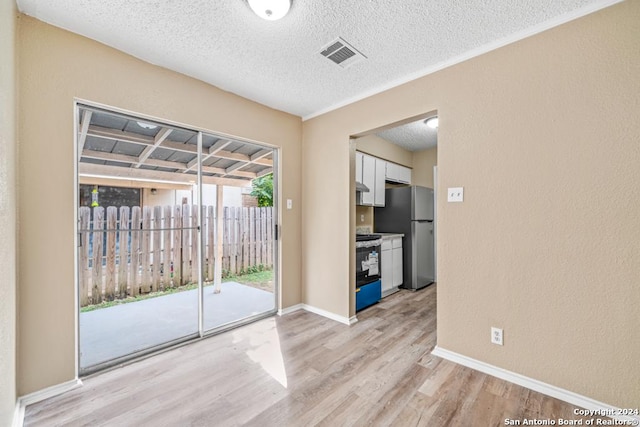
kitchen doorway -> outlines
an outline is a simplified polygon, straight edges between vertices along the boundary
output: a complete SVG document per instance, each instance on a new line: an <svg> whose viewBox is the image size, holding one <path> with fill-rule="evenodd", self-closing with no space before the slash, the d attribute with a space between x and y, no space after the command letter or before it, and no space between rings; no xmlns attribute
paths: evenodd
<svg viewBox="0 0 640 427"><path fill-rule="evenodd" d="M82 103L76 106L77 146L77 255L78 361L80 374L87 374L151 352L256 320L276 313L277 289L277 149L137 115Z"/></svg>
<svg viewBox="0 0 640 427"><path fill-rule="evenodd" d="M382 276L380 292L382 299L404 289L417 290L436 282L436 258L437 218L436 213L437 189L437 156L438 112L432 111L352 136L351 145L355 151L353 167L355 178L354 234L361 238L363 234L382 236L381 265ZM356 285L356 307L359 290Z"/></svg>

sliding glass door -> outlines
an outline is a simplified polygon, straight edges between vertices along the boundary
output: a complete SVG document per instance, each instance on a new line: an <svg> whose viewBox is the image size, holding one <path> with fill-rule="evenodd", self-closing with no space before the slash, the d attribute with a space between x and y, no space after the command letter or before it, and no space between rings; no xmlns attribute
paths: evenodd
<svg viewBox="0 0 640 427"><path fill-rule="evenodd" d="M77 263L79 319L79 361L81 374L91 372L178 342L202 336L207 331L217 331L275 311L275 214L273 205L260 207L257 197L251 195L253 187L273 178L275 151L258 145L219 137L187 128L87 105L77 105L77 137L78 157Z"/></svg>
<svg viewBox="0 0 640 427"><path fill-rule="evenodd" d="M202 177L203 247L203 328L205 332L215 331L262 314L275 311L276 303L275 259L276 255L275 225L277 218L274 203L273 185L276 150L206 134L203 137ZM232 176L252 180L252 191L234 191L235 177L229 182L223 181L215 175ZM237 202L236 197L241 197L243 201Z"/></svg>

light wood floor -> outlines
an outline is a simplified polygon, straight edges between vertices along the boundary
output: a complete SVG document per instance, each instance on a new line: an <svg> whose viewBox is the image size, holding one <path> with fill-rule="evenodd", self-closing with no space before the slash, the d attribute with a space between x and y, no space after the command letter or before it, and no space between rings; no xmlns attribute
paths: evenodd
<svg viewBox="0 0 640 427"><path fill-rule="evenodd" d="M221 426L240 425L263 426L332 426L355 425L432 426L504 426L506 418L519 420L525 418L575 419L572 406L557 400L430 355L436 340L436 285L417 292L403 291L386 298L380 303L358 314L359 322L350 327L301 310L285 316L266 319L84 380L84 387L26 408L25 426Z"/></svg>

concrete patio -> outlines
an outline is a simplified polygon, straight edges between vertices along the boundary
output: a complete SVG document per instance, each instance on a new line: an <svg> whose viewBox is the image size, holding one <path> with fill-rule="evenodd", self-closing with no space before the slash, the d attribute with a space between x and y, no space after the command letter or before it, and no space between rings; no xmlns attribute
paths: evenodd
<svg viewBox="0 0 640 427"><path fill-rule="evenodd" d="M80 314L80 363L82 369L198 332L198 289L177 293L92 311ZM258 289L235 282L224 282L222 286L222 293L213 294L213 287L209 286L204 289L203 311L204 315L204 329L209 330L240 319L271 310L275 307L275 298L273 293Z"/></svg>

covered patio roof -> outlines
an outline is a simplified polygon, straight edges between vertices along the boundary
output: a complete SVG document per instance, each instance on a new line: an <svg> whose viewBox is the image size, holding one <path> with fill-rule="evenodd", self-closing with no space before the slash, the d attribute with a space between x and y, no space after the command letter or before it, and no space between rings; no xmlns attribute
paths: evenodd
<svg viewBox="0 0 640 427"><path fill-rule="evenodd" d="M198 131L137 118L96 108L82 105L79 109L78 138L79 173L81 180L86 177L195 184L197 177L197 143ZM273 171L273 150L259 145L218 136L208 133L203 133L202 144L202 181L206 184L245 187L250 186L252 179L269 174Z"/></svg>

